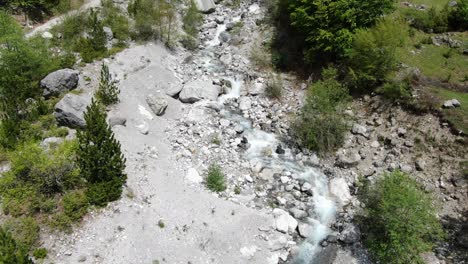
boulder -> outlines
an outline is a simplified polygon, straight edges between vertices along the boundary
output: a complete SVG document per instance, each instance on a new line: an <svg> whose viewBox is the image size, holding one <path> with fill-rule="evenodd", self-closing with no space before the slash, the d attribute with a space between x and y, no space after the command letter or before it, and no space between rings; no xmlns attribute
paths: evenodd
<svg viewBox="0 0 468 264"><path fill-rule="evenodd" d="M220 42L229 42L231 38L231 35L227 32L222 32L221 34L220 32L219 38Z"/></svg>
<svg viewBox="0 0 468 264"><path fill-rule="evenodd" d="M148 105L153 112L155 114L158 116L162 116L167 108L168 107L168 103L164 95L160 94L156 94L156 95L151 94L147 96L146 101Z"/></svg>
<svg viewBox="0 0 468 264"><path fill-rule="evenodd" d="M460 102L456 99L451 99L453 100L448 100L444 102L443 107L444 108L452 108L459 107L461 106Z"/></svg>
<svg viewBox="0 0 468 264"><path fill-rule="evenodd" d="M345 180L344 178L335 178L331 180L330 181L329 188L330 194L331 194L337 198L342 204L343 205L347 204L351 200L351 196L348 185Z"/></svg>
<svg viewBox="0 0 468 264"><path fill-rule="evenodd" d="M108 120L108 124L112 127L120 125L121 126L126 126L126 120L127 122L126 118L120 117L110 117Z"/></svg>
<svg viewBox="0 0 468 264"><path fill-rule="evenodd" d="M261 83L263 82L256 82L250 86L248 92L251 95L258 95L264 93L265 89L265 84Z"/></svg>
<svg viewBox="0 0 468 264"><path fill-rule="evenodd" d="M214 12L216 8L216 6L213 0L195 0L195 2L199 11L206 14Z"/></svg>
<svg viewBox="0 0 468 264"><path fill-rule="evenodd" d="M201 100L206 99L216 101L219 95L219 87L214 85L209 81L195 80L185 84L180 93L179 96L180 101L187 103L194 103Z"/></svg>
<svg viewBox="0 0 468 264"><path fill-rule="evenodd" d="M347 244L352 244L357 242L360 240L361 234L360 230L356 225L349 223L345 223L343 227L343 231L340 233L339 240Z"/></svg>
<svg viewBox="0 0 468 264"><path fill-rule="evenodd" d="M59 125L66 126L72 128L83 128L86 124L84 118L84 113L87 107L91 102L90 98L86 96L71 94L66 94L55 106L54 115Z"/></svg>
<svg viewBox="0 0 468 264"><path fill-rule="evenodd" d="M67 92L76 88L78 84L79 76L78 72L74 70L68 69L63 69L56 71L49 74L43 79L41 80L40 85L44 89L43 93L44 97L48 98L49 97L58 95L62 93Z"/></svg>
<svg viewBox="0 0 468 264"><path fill-rule="evenodd" d="M343 168L348 168L357 166L360 160L361 160L361 156L356 152L351 152L347 153L342 153L338 154L337 163L337 165Z"/></svg>
<svg viewBox="0 0 468 264"><path fill-rule="evenodd" d="M307 238L313 235L313 231L314 231L312 226L308 224L302 223L298 225L298 231L300 236L304 238Z"/></svg>
<svg viewBox="0 0 468 264"><path fill-rule="evenodd" d="M285 211L281 209L276 208L272 211L275 217L275 223L276 229L280 232L284 233L293 232L295 231L298 225L298 221L288 213Z"/></svg>
<svg viewBox="0 0 468 264"><path fill-rule="evenodd" d="M59 137L48 137L50 138L46 138L40 143L40 147L45 150L47 150L51 148L59 145L62 143L63 143L64 139Z"/></svg>
<svg viewBox="0 0 468 264"><path fill-rule="evenodd" d="M176 98L179 94L181 91L183 87L180 85L170 85L166 90L166 95L170 96L171 97Z"/></svg>

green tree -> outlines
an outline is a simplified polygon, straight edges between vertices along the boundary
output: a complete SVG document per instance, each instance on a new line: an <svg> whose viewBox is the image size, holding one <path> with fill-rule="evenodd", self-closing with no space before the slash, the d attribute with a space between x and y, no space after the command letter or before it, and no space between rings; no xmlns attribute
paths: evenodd
<svg viewBox="0 0 468 264"><path fill-rule="evenodd" d="M326 56L338 57L342 56L351 45L353 40L353 34L357 29L369 27L375 24L378 18L389 11L393 9L394 0L307 0L286 0L288 4L288 11L290 14L290 22L303 35L307 44L306 53L307 58L311 61L318 55L322 58Z"/></svg>
<svg viewBox="0 0 468 264"><path fill-rule="evenodd" d="M457 6L450 11L449 17L449 21L450 25L453 29L462 30L468 30L468 0L458 0L457 2Z"/></svg>
<svg viewBox="0 0 468 264"><path fill-rule="evenodd" d="M433 242L443 237L443 233L441 225L437 218L431 195L427 194L421 186L414 180L404 173L399 171L386 174L376 182L374 186L367 186L361 198L365 205L365 216L362 221L362 228L366 235L365 241L373 256L381 263L401 264L414 263L423 263L420 257L420 253L431 250L433 246Z"/></svg>
<svg viewBox="0 0 468 264"><path fill-rule="evenodd" d="M197 37L199 30L199 28L202 22L203 17L202 16L199 12L194 0L190 0L189 8L188 8L183 17L183 28L186 33L193 37Z"/></svg>
<svg viewBox="0 0 468 264"><path fill-rule="evenodd" d="M13 239L11 235L0 227L0 263L9 264L33 264L33 261L29 257L26 250Z"/></svg>
<svg viewBox="0 0 468 264"><path fill-rule="evenodd" d="M126 175L124 172L126 160L121 152L120 144L115 138L110 126L106 122L106 114L101 105L93 99L90 105L88 106L84 116L86 123L85 129L77 133L79 145L77 153L77 159L82 175L86 180L88 184L87 196L91 204L100 205L104 205L108 202L116 200L121 196L123 184L126 182Z"/></svg>
<svg viewBox="0 0 468 264"><path fill-rule="evenodd" d="M110 75L108 66L104 63L102 64L101 73L101 78L98 90L97 89L96 96L97 100L106 106L109 105L117 103L119 100L118 96L120 92L116 84L116 81L112 79L111 75Z"/></svg>
<svg viewBox="0 0 468 264"><path fill-rule="evenodd" d="M374 27L367 29L360 29L356 32L352 46L347 53L346 62L348 67L347 82L353 90L366 91L372 90L384 82L388 74L395 69L397 65L396 50L405 44L408 34L408 28L405 23L388 18L380 20Z"/></svg>
<svg viewBox="0 0 468 264"><path fill-rule="evenodd" d="M88 19L89 26L90 30L89 34L91 38L89 40L92 48L96 51L101 51L101 52L106 50L106 35L103 29L103 24L98 17L98 12L93 9L91 9Z"/></svg>

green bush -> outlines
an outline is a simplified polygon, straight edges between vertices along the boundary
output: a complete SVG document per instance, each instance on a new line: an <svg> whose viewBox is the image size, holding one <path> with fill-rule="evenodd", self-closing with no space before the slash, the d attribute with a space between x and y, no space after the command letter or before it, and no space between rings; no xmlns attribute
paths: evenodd
<svg viewBox="0 0 468 264"><path fill-rule="evenodd" d="M90 203L101 206L118 199L122 192L123 185L126 180L126 175L124 172L126 160L121 152L120 143L115 139L111 128L106 122L106 114L100 104L93 99L91 104L88 106L84 116L86 123L86 127L83 131L78 131L77 135L79 146L77 153L77 159L82 175L86 179L88 187L87 194Z"/></svg>
<svg viewBox="0 0 468 264"><path fill-rule="evenodd" d="M103 24L110 27L112 30L114 37L123 43L129 38L130 34L129 22L127 16L125 16L120 8L115 6L112 0L103 0L102 3L102 8Z"/></svg>
<svg viewBox="0 0 468 264"><path fill-rule="evenodd" d="M225 190L226 190L226 184L225 177L221 169L218 165L217 165L212 164L208 169L206 180L206 185L209 190L216 192L221 192Z"/></svg>
<svg viewBox="0 0 468 264"><path fill-rule="evenodd" d="M372 254L379 263L405 264L410 263L423 263L420 257L421 253L432 250L433 242L443 237L442 227L436 215L436 211L433 205L433 197L425 192L423 188L414 180L404 173L397 171L386 174L376 182L374 186L366 186L361 198L365 205L365 215L362 220L362 226L365 236L365 242Z"/></svg>
<svg viewBox="0 0 468 264"><path fill-rule="evenodd" d="M450 26L452 29L464 31L462 30L468 30L468 0L458 0L457 2L457 6L452 9L449 14L448 18Z"/></svg>
<svg viewBox="0 0 468 264"><path fill-rule="evenodd" d="M34 250L33 255L36 259L44 259L46 258L48 253L47 249L43 248L38 248Z"/></svg>
<svg viewBox="0 0 468 264"><path fill-rule="evenodd" d="M395 102L408 103L411 99L411 90L410 92L411 86L406 82L399 82L391 81L393 82L389 82L382 84L384 85L377 89L377 93L378 92L384 96L385 98Z"/></svg>
<svg viewBox="0 0 468 264"><path fill-rule="evenodd" d="M347 52L347 59L348 73L346 79L349 86L354 90L362 92L365 91L371 91L384 82L388 74L397 67L396 49L404 45L408 35L408 29L404 23L387 18L379 21L375 26L368 30L357 30L351 49Z"/></svg>
<svg viewBox="0 0 468 264"><path fill-rule="evenodd" d="M116 84L116 81L112 79L112 76L110 75L108 66L104 63L103 62L101 69L101 77L98 89L96 92L96 97L99 102L106 106L119 102L119 100L118 96L120 92Z"/></svg>
<svg viewBox="0 0 468 264"><path fill-rule="evenodd" d="M409 22L411 26L422 31L430 33L440 33L448 31L448 22L449 12L448 8L444 8L443 10L439 11L433 7L427 11L423 11L414 9L406 9L403 13L405 17Z"/></svg>
<svg viewBox="0 0 468 264"><path fill-rule="evenodd" d="M0 44L4 44L13 39L21 38L22 36L22 31L20 26L10 15L5 12L1 10L0 11Z"/></svg>
<svg viewBox="0 0 468 264"><path fill-rule="evenodd" d="M65 215L66 215L73 221L79 220L85 215L87 211L87 207L88 203L86 194L83 191L77 190L66 193L63 197L63 207Z"/></svg>
<svg viewBox="0 0 468 264"><path fill-rule="evenodd" d="M197 39L189 35L183 35L179 41L183 46L185 48L192 51L196 49L198 47L198 43Z"/></svg>
<svg viewBox="0 0 468 264"><path fill-rule="evenodd" d="M78 169L74 163L74 154L76 147L76 142L64 142L45 153L36 143L27 143L18 147L18 149L11 153L9 157L12 166L10 171L0 178L0 187L2 202L2 206L5 213L14 216L27 215L31 215L42 212L49 212L53 211L56 205L52 198L57 194L82 185Z"/></svg>
<svg viewBox="0 0 468 264"><path fill-rule="evenodd" d="M9 232L7 232L0 227L0 263L10 264L33 264L32 260L29 257L26 249L15 241Z"/></svg>
<svg viewBox="0 0 468 264"><path fill-rule="evenodd" d="M266 84L265 91L265 95L270 98L278 99L282 99L281 98L283 94L283 84L282 79L280 74L275 75L271 74Z"/></svg>
<svg viewBox="0 0 468 264"><path fill-rule="evenodd" d="M40 228L35 219L31 217L23 217L21 218L9 219L4 223L4 227L7 232L11 233L12 237L21 245L25 247L28 251L37 241L39 237L39 232Z"/></svg>
<svg viewBox="0 0 468 264"><path fill-rule="evenodd" d="M341 146L344 142L344 135L348 128L341 111L346 102L348 101L349 97L347 88L337 80L337 70L333 68L329 68L322 71L323 79L312 85L309 89L305 104L300 115L294 123L292 129L297 142L301 146L318 152L323 154L332 151Z"/></svg>

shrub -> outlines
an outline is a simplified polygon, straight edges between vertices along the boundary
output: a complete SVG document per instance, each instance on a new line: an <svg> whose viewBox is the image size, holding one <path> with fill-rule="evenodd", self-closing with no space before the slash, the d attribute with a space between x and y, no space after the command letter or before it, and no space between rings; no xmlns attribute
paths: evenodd
<svg viewBox="0 0 468 264"><path fill-rule="evenodd" d="M271 74L266 84L265 91L266 96L270 98L278 99L282 99L281 98L283 94L283 83L280 75L279 74L275 76Z"/></svg>
<svg viewBox="0 0 468 264"><path fill-rule="evenodd" d="M84 116L86 123L86 127L83 131L78 131L77 135L79 146L77 153L77 160L83 176L86 180L88 185L87 195L90 203L97 205L104 205L119 198L122 192L122 186L126 180L126 174L124 173L125 165L125 159L120 148L120 143L116 140L110 127L106 122L106 114L99 103L93 99L90 105L88 106Z"/></svg>
<svg viewBox="0 0 468 264"><path fill-rule="evenodd" d="M218 165L213 164L208 168L208 172L206 180L206 185L209 190L216 192L221 192L225 190L226 190L226 186L225 177L221 169Z"/></svg>
<svg viewBox="0 0 468 264"><path fill-rule="evenodd" d="M84 192L79 190L75 190L67 193L63 196L63 207L65 215L66 215L73 221L79 220L85 215L87 211L87 207L88 203L87 198Z"/></svg>
<svg viewBox="0 0 468 264"><path fill-rule="evenodd" d="M0 227L0 263L4 263L7 264L11 263L20 264L33 264L32 260L29 257L26 249L17 243L13 238L9 232L7 232Z"/></svg>
<svg viewBox="0 0 468 264"><path fill-rule="evenodd" d="M102 3L102 8L103 24L109 26L112 30L114 37L115 38L122 42L126 41L129 37L130 30L129 27L129 23L128 19L122 12L119 7L115 6L112 0L103 0Z"/></svg>
<svg viewBox="0 0 468 264"><path fill-rule="evenodd" d="M391 71L395 69L397 64L396 53L396 49L404 45L408 34L406 24L387 18L378 22L375 27L368 30L359 30L356 32L352 47L347 54L347 64L349 68L346 80L349 86L353 89L359 91L370 91L383 82Z"/></svg>
<svg viewBox="0 0 468 264"><path fill-rule="evenodd" d="M449 13L447 8L439 11L433 7L427 11L422 11L414 9L408 9L404 11L404 15L409 22L411 26L422 31L430 33L434 32L439 33L446 32L448 29L448 15Z"/></svg>
<svg viewBox="0 0 468 264"><path fill-rule="evenodd" d="M409 102L411 98L410 86L411 85L406 82L397 82L391 81L393 82L388 82L384 84L379 88L376 90L381 94L385 97L385 98L395 102L400 102L405 103Z"/></svg>
<svg viewBox="0 0 468 264"><path fill-rule="evenodd" d="M0 44L4 44L8 42L9 40L14 39L21 38L22 36L22 31L20 26L10 15L5 12L1 10L0 11Z"/></svg>
<svg viewBox="0 0 468 264"><path fill-rule="evenodd" d="M36 242L39 237L39 227L35 219L30 217L21 217L23 218L10 219L5 222L4 225L5 230L9 232L12 236L20 245L24 246L26 250L29 250Z"/></svg>
<svg viewBox="0 0 468 264"><path fill-rule="evenodd" d="M48 253L47 249L43 248L38 248L33 251L33 256L37 259L44 259L46 258Z"/></svg>
<svg viewBox="0 0 468 264"><path fill-rule="evenodd" d="M456 7L453 8L450 12L448 18L450 26L454 29L463 31L464 30L468 30L468 0L458 0L457 3Z"/></svg>
<svg viewBox="0 0 468 264"><path fill-rule="evenodd" d="M194 50L198 47L198 43L197 39L189 35L183 35L179 41L183 46L185 48L189 50Z"/></svg>
<svg viewBox="0 0 468 264"><path fill-rule="evenodd" d="M106 106L119 102L119 100L118 96L120 92L116 84L117 83L114 79L113 81L111 76L112 75L110 75L108 66L104 63L102 64L101 73L101 77L98 89L96 93L96 97L99 102Z"/></svg>
<svg viewBox="0 0 468 264"><path fill-rule="evenodd" d="M341 109L348 100L349 97L347 88L337 80L337 69L329 68L322 72L323 79L312 85L309 89L305 104L298 119L294 123L292 129L295 137L300 146L322 153L333 151L344 143L344 135L348 128L346 123L343 119Z"/></svg>
<svg viewBox="0 0 468 264"><path fill-rule="evenodd" d="M386 174L376 182L374 186L367 186L361 198L365 205L365 215L362 221L362 228L365 234L365 242L375 258L380 263L405 264L408 263L422 263L420 253L428 251L432 249L434 241L443 237L441 225L437 219L436 212L432 204L433 200L416 181L412 179L407 175L399 171Z"/></svg>

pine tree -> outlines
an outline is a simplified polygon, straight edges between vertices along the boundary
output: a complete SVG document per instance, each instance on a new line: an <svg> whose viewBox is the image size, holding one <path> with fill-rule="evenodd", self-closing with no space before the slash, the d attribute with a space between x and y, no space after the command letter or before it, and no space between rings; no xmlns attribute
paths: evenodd
<svg viewBox="0 0 468 264"><path fill-rule="evenodd" d="M124 172L126 159L121 152L121 148L120 144L115 138L110 126L106 122L106 114L101 105L93 99L90 106L88 106L84 116L86 123L85 129L77 133L79 148L77 153L78 161L83 177L87 180L88 185L87 196L92 204L103 206L108 202L116 200L120 198L122 191L122 187L126 180L126 175Z"/></svg>
<svg viewBox="0 0 468 264"><path fill-rule="evenodd" d="M0 227L0 263L9 264L33 264L33 261L29 257L26 250L18 244L16 242L9 233L5 231Z"/></svg>
<svg viewBox="0 0 468 264"><path fill-rule="evenodd" d="M99 20L98 16L98 12L93 9L91 9L88 20L89 26L91 29L89 33L90 37L90 43L94 51L105 51L106 49L106 35L103 28L103 23Z"/></svg>
<svg viewBox="0 0 468 264"><path fill-rule="evenodd" d="M100 82L99 87L96 93L96 98L104 105L109 105L117 103L119 100L118 96L120 92L120 91L116 85L116 81L112 79L111 75L110 75L108 66L104 63L102 64L101 73L101 78Z"/></svg>
<svg viewBox="0 0 468 264"><path fill-rule="evenodd" d="M186 33L193 37L197 37L201 23L203 22L203 18L198 9L194 1L195 0L190 0L189 8L187 10L183 18L183 28Z"/></svg>

